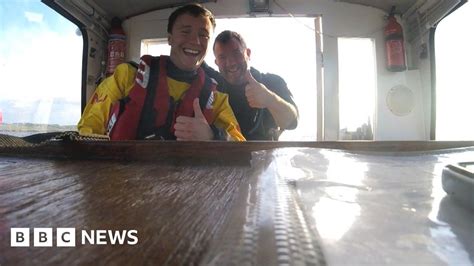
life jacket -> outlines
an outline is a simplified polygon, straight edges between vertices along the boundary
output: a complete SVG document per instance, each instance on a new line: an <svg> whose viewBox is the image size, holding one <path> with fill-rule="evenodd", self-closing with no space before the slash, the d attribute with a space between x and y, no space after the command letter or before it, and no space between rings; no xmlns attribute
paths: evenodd
<svg viewBox="0 0 474 266"><path fill-rule="evenodd" d="M176 118L180 116L194 117L193 102L195 98L199 98L200 106L204 116L209 124L213 123L214 115L212 109L212 104L214 100L214 96L213 92L216 91L216 84L207 76L200 67L197 71L197 75L192 82L189 88L185 91L180 100L175 101L170 97L167 78L167 65L169 58L168 56L153 57L149 55L145 55L141 57L135 78L134 84L128 96L120 100L112 106L109 117L107 128L108 133L111 140L121 140L144 139L152 138L155 139L177 139L174 135L174 126Z"/></svg>

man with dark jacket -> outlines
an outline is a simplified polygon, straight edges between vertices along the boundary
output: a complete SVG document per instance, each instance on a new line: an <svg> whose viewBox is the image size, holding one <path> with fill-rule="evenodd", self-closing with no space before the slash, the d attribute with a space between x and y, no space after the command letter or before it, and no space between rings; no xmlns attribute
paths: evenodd
<svg viewBox="0 0 474 266"><path fill-rule="evenodd" d="M283 79L277 75L271 74L264 74L253 68L249 68L249 63L251 52L241 35L236 32L230 31L223 31L216 38L213 48L215 58L215 62L219 69L219 73L203 63L203 67L207 74L218 82L218 90L229 95L229 101L239 124L242 132L247 140L277 140L281 132L286 129L293 129L297 127L298 112L291 93Z"/></svg>

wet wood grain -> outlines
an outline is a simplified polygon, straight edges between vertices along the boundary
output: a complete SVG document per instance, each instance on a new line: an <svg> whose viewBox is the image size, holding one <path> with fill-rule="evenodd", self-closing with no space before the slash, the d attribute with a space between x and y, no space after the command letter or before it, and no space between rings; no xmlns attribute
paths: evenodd
<svg viewBox="0 0 474 266"><path fill-rule="evenodd" d="M19 146L0 146L0 155L9 156L23 156L45 158L104 159L131 161L159 161L169 163L202 164L249 165L252 151L269 150L279 148L298 147L337 149L348 151L389 152L412 152L438 150L474 146L474 141L337 141L305 142L282 141L278 142L264 141L234 142L197 142L193 141L187 142L165 141L76 141L72 142L56 141L34 146L23 147Z"/></svg>
<svg viewBox="0 0 474 266"><path fill-rule="evenodd" d="M175 264L187 265L197 263L224 221L237 188L246 178L247 166L179 166L149 162L140 162L130 163L124 162L80 160L51 160L10 158L0 157L0 265L45 265L50 264L73 265L89 265L97 263L117 265L135 265L150 264L154 265ZM57 227L76 227L76 247L28 248L10 248L10 227L29 227L31 232L33 227L52 227L54 232ZM79 230L138 230L138 244L133 246L125 245L81 245Z"/></svg>
<svg viewBox="0 0 474 266"><path fill-rule="evenodd" d="M6 146L0 147L0 265L45 265L49 264L74 265L106 264L113 265L171 264L186 265L198 263L225 221L239 185L248 183L251 152L286 147L303 147L341 149L348 151L380 151L407 152L473 146L474 142L275 142L253 142L239 143L217 142L167 142L151 141L99 142L85 141L81 142L54 142L32 147L18 147ZM121 245L81 245L79 239L75 248L10 248L10 231L11 227L27 227L31 230L36 227L76 227L76 238L80 239L80 230L138 230L139 243L135 246Z"/></svg>

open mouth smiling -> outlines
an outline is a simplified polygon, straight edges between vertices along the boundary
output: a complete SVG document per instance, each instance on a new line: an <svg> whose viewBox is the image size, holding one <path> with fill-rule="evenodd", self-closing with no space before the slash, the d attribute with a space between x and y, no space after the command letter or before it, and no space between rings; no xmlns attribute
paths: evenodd
<svg viewBox="0 0 474 266"><path fill-rule="evenodd" d="M199 50L196 50L188 48L184 48L183 50L184 54L185 54L189 56L197 56L201 53L200 52Z"/></svg>
<svg viewBox="0 0 474 266"><path fill-rule="evenodd" d="M230 74L232 74L239 73L240 72L240 68L238 67L231 67L233 68L228 68L226 72Z"/></svg>

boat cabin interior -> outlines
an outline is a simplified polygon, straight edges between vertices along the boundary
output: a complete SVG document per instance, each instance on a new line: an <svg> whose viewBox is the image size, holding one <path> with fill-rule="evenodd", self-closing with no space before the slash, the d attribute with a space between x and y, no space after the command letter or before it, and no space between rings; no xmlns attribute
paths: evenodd
<svg viewBox="0 0 474 266"><path fill-rule="evenodd" d="M18 61L29 60L31 78L15 76L19 66L10 61L9 45L0 54L6 60L0 70L30 88L39 87L44 93L31 110L21 109L39 92L20 87L1 90L6 98L0 100L0 265L112 264L197 265L470 265L474 264L474 126L470 114L474 113L470 85L473 37L466 36L467 19L474 14L474 2L465 0L209 0L196 1L174 0L41 0L42 9L26 9L22 15L39 30L49 23L69 30L66 35L74 44L61 39L59 32L48 32L39 48L28 47L28 33L18 34L19 28L0 26L0 41L20 39ZM210 38L205 63L217 70L212 46L215 36L226 29L240 32L251 51L250 65L263 72L277 74L285 80L298 109L298 126L292 130L284 130L277 141L173 141L145 140L111 141L105 136L84 136L77 133L77 122L100 82L106 78L111 60L116 54L110 52L111 40L119 27L121 62L139 62L143 55L169 55L167 20L174 9L190 3L198 3L210 10L216 19L216 27ZM58 109L56 99L70 88L73 96L63 103L72 109ZM0 3L1 16L20 8L20 3ZM53 75L47 65L50 60L55 66Z"/></svg>
<svg viewBox="0 0 474 266"><path fill-rule="evenodd" d="M436 66L434 33L438 22L467 2L462 0L432 1L333 1L251 1L243 0L231 1L221 0L217 1L198 1L213 12L218 21L215 35L229 28L240 32L254 52L251 62L255 67L274 72L286 80L299 109L299 127L293 132L285 132L281 139L319 141L352 140L362 139L379 141L394 140L470 140L473 132L470 128L464 129L466 136L447 137L440 127L447 127L440 118L447 115L436 108L437 99L436 80ZM104 0L86 1L44 1L78 25L84 39L82 66L82 93L81 106L85 106L95 90L96 82L105 71L107 56L107 41L112 18L117 17L123 21L122 26L126 36L125 60L138 62L141 55L146 54L159 55L170 51L167 42L167 18L176 7L189 1L110 1ZM403 27L404 41L404 71L392 71L388 69L385 29L387 25L387 18L392 12ZM212 66L214 58L210 48L205 61ZM456 113L460 120L467 117L462 113ZM296 133L301 130L308 133Z"/></svg>

